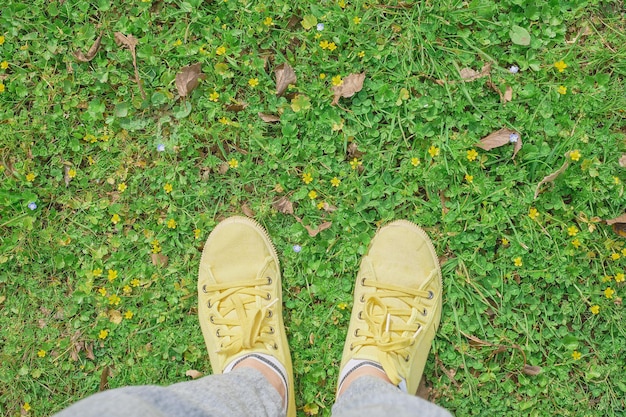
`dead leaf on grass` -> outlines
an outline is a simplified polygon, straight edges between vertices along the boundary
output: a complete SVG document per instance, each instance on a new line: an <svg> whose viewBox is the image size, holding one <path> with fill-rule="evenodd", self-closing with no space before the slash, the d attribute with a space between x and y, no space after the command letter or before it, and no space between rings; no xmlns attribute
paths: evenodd
<svg viewBox="0 0 626 417"><path fill-rule="evenodd" d="M153 265L161 267L166 267L168 263L168 256L160 253L152 253L151 256L151 261Z"/></svg>
<svg viewBox="0 0 626 417"><path fill-rule="evenodd" d="M551 174L543 178L538 184L535 192L534 199L535 199L539 196L541 186L547 183L552 182L562 173L566 170L569 165L569 161L566 160L563 164L558 170Z"/></svg>
<svg viewBox="0 0 626 417"><path fill-rule="evenodd" d="M202 373L196 370L187 370L185 374L187 376L191 377L192 379L196 379L202 377L203 375Z"/></svg>
<svg viewBox="0 0 626 417"><path fill-rule="evenodd" d="M223 162L219 165L218 169L218 173L223 175L224 174L229 170L229 165L227 162Z"/></svg>
<svg viewBox="0 0 626 417"><path fill-rule="evenodd" d="M272 204L273 205L271 206L279 212L285 214L292 214L294 213L293 204L287 199L288 198L284 196L282 197L281 197Z"/></svg>
<svg viewBox="0 0 626 417"><path fill-rule="evenodd" d="M304 225L302 221L299 217L295 216L295 219L301 224L305 227L308 233L311 237L314 237L322 231L327 229L331 227L332 226L332 222L324 222L321 224L316 228L314 228L308 225Z"/></svg>
<svg viewBox="0 0 626 417"><path fill-rule="evenodd" d="M69 174L70 169L71 171L71 166L66 164L64 166L64 180L66 187L68 186L72 179Z"/></svg>
<svg viewBox="0 0 626 417"><path fill-rule="evenodd" d="M347 158L348 160L352 160L354 158L361 158L365 153L359 150L358 149L358 145L356 142L352 141L347 147L346 154L347 154Z"/></svg>
<svg viewBox="0 0 626 417"><path fill-rule="evenodd" d="M462 79L466 82L474 81L474 80L485 77L490 75L491 63L486 63L479 72L476 71L470 68L464 68L460 70L460 75Z"/></svg>
<svg viewBox="0 0 626 417"><path fill-rule="evenodd" d="M138 85L141 94L143 99L146 100L146 94L142 87L141 82L138 71L137 65L136 52L136 47L139 41L134 36L130 35L126 36L120 32L115 32L114 37L116 44L120 46L124 46L128 48L131 53L131 57L132 57L135 76L135 80Z"/></svg>
<svg viewBox="0 0 626 417"><path fill-rule="evenodd" d="M100 34L86 54L85 54L80 50L75 50L74 55L79 62L90 62L95 56L100 47L103 34L102 31Z"/></svg>
<svg viewBox="0 0 626 417"><path fill-rule="evenodd" d="M248 105L248 103L242 102L236 102L232 104L230 104L225 107L227 111L239 112L244 110Z"/></svg>
<svg viewBox="0 0 626 417"><path fill-rule="evenodd" d="M622 154L622 155L619 160L619 164L622 168L626 168L626 154Z"/></svg>
<svg viewBox="0 0 626 417"><path fill-rule="evenodd" d="M175 83L179 94L181 97L185 97L189 95L198 85L200 79L204 79L204 75L201 70L201 63L198 63L181 68L180 72L176 76Z"/></svg>
<svg viewBox="0 0 626 417"><path fill-rule="evenodd" d="M356 74L351 74L344 79L341 85L333 87L334 97L331 105L338 104L340 98L347 98L351 97L362 89L365 77L365 73L360 73Z"/></svg>
<svg viewBox="0 0 626 417"><path fill-rule="evenodd" d="M295 84L297 80L296 74L291 66L287 63L284 63L275 68L274 72L276 77L276 95L280 96L283 94L290 84Z"/></svg>
<svg viewBox="0 0 626 417"><path fill-rule="evenodd" d="M523 373L530 376L534 376L538 375L542 372L542 368L538 366L533 366L525 364L522 370L524 372Z"/></svg>
<svg viewBox="0 0 626 417"><path fill-rule="evenodd" d="M486 150L490 150L499 147L503 146L509 143L514 143L514 151L512 156L512 160L521 148L522 146L522 141L521 136L518 132L508 129L504 128L490 134L482 139L476 146L482 149Z"/></svg>
<svg viewBox="0 0 626 417"><path fill-rule="evenodd" d="M506 103L511 101L512 100L513 90L511 86L507 86L504 93L501 97L503 104L507 104Z"/></svg>
<svg viewBox="0 0 626 417"><path fill-rule="evenodd" d="M107 312L107 316L110 322L111 322L115 324L120 324L122 321L122 315L120 311L116 310L108 310Z"/></svg>
<svg viewBox="0 0 626 417"><path fill-rule="evenodd" d="M268 123L272 123L279 122L280 120L280 116L276 115L259 112L258 115L264 122Z"/></svg>
<svg viewBox="0 0 626 417"><path fill-rule="evenodd" d="M111 371L109 366L105 366L102 371L100 380L99 391L104 391L108 389L109 389L108 382L108 377L110 376L111 372Z"/></svg>
<svg viewBox="0 0 626 417"><path fill-rule="evenodd" d="M247 203L244 203L242 207L242 211L247 217L254 218L255 214L253 210L249 207Z"/></svg>
<svg viewBox="0 0 626 417"><path fill-rule="evenodd" d="M613 229L616 234L622 237L626 237L626 213L618 217L611 219L606 220L607 225L611 225Z"/></svg>

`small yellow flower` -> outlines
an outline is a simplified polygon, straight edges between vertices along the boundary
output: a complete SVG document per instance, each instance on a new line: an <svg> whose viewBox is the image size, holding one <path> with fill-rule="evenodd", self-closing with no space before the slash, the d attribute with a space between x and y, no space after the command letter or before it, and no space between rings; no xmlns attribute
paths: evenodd
<svg viewBox="0 0 626 417"><path fill-rule="evenodd" d="M514 265L517 267L521 267L523 265L522 258L520 257L516 257L514 260Z"/></svg>
<svg viewBox="0 0 626 417"><path fill-rule="evenodd" d="M95 277L100 277L102 275L103 271L101 268L97 268L92 271L92 275Z"/></svg>
<svg viewBox="0 0 626 417"><path fill-rule="evenodd" d="M124 318L128 320L132 319L132 318L134 315L135 314L131 311L129 310L124 313Z"/></svg>
<svg viewBox="0 0 626 417"><path fill-rule="evenodd" d="M340 302L337 306L339 309L344 310L346 309L348 305L344 302Z"/></svg>
<svg viewBox="0 0 626 417"><path fill-rule="evenodd" d="M335 75L337 76L332 77L332 82L333 86L339 86L343 84L343 80L341 76L339 75Z"/></svg>
<svg viewBox="0 0 626 417"><path fill-rule="evenodd" d="M140 280L136 278L134 278L130 283L132 287L138 287L140 284Z"/></svg>
<svg viewBox="0 0 626 417"><path fill-rule="evenodd" d="M473 181L473 177L474 179L473 175L467 174L464 177L464 178L468 183L472 183Z"/></svg>
<svg viewBox="0 0 626 417"><path fill-rule="evenodd" d="M319 78L323 80L324 79L326 78L326 74L324 73L320 73L319 76Z"/></svg>
<svg viewBox="0 0 626 417"><path fill-rule="evenodd" d="M365 51L360 51L357 55L361 58L363 58L365 55Z"/></svg>
<svg viewBox="0 0 626 417"><path fill-rule="evenodd" d="M194 228L193 234L194 232L194 237L195 239L199 239L201 236L201 231L202 233L201 229L197 228L195 230Z"/></svg>
<svg viewBox="0 0 626 417"><path fill-rule="evenodd" d="M253 88L259 85L259 81L258 78L251 78L250 80L249 78L248 84Z"/></svg>
<svg viewBox="0 0 626 417"><path fill-rule="evenodd" d="M3 69L7 69L8 67L8 62L6 61L2 61L0 64L0 68Z"/></svg>
<svg viewBox="0 0 626 417"><path fill-rule="evenodd" d="M357 16L355 16L352 20L355 25L357 25L361 23L361 18Z"/></svg>
<svg viewBox="0 0 626 417"><path fill-rule="evenodd" d="M570 159L573 161L579 161L581 155L580 151L576 149L576 150L571 151L569 154Z"/></svg>
<svg viewBox="0 0 626 417"><path fill-rule="evenodd" d="M264 19L263 23L265 26L269 26L273 25L273 19L269 16Z"/></svg>
<svg viewBox="0 0 626 417"><path fill-rule="evenodd" d="M576 351L573 351L572 353L572 357L574 360L578 360L581 359L582 356L580 352Z"/></svg>
<svg viewBox="0 0 626 417"><path fill-rule="evenodd" d="M313 200L314 199L318 196L317 192L315 190L311 190L308 194L308 197Z"/></svg>
<svg viewBox="0 0 626 417"><path fill-rule="evenodd" d="M528 215L532 220L535 220L539 215L538 209L530 207Z"/></svg>
<svg viewBox="0 0 626 417"><path fill-rule="evenodd" d="M477 159L478 153L475 149L469 149L471 150L467 150L466 156L467 160L471 162Z"/></svg>
<svg viewBox="0 0 626 417"><path fill-rule="evenodd" d="M103 287L98 290L98 291L102 297L106 296L107 292L107 290Z"/></svg>
<svg viewBox="0 0 626 417"><path fill-rule="evenodd" d="M311 174L309 173L303 173L302 176L302 181L306 184L308 184L312 182L313 178Z"/></svg>
<svg viewBox="0 0 626 417"><path fill-rule="evenodd" d="M614 260L619 260L621 257L622 256L618 253L612 253L611 255L611 259Z"/></svg>
<svg viewBox="0 0 626 417"><path fill-rule="evenodd" d="M612 276L606 275L605 275L602 280L603 283L611 281L613 278Z"/></svg>
<svg viewBox="0 0 626 417"><path fill-rule="evenodd" d="M338 187L340 185L341 181L339 178L335 177L333 177L330 182L333 187Z"/></svg>
<svg viewBox="0 0 626 417"><path fill-rule="evenodd" d="M337 49L337 45L334 42L330 42L328 45L328 49L331 51L335 51L333 50Z"/></svg>
<svg viewBox="0 0 626 417"><path fill-rule="evenodd" d="M3 93L5 90L5 86L4 84L0 82L0 93Z"/></svg>
<svg viewBox="0 0 626 417"><path fill-rule="evenodd" d="M411 160L411 165L414 165L412 166L417 167L420 163L421 162L419 158L417 157L412 157Z"/></svg>
<svg viewBox="0 0 626 417"><path fill-rule="evenodd" d="M29 412L31 409L31 407L29 403L27 402L25 402L22 407L25 412ZM2 43L0 43L1 45L4 41L4 37L2 36L0 36L0 41L1 39Z"/></svg>
<svg viewBox="0 0 626 417"><path fill-rule="evenodd" d="M323 49L327 49L329 45L329 42L326 40L322 40L321 42L320 40L319 46Z"/></svg>
<svg viewBox="0 0 626 417"><path fill-rule="evenodd" d="M111 269L110 270L109 268L107 277L109 281L110 282L114 281L118 276L118 274L117 270Z"/></svg>
<svg viewBox="0 0 626 417"><path fill-rule="evenodd" d="M106 339L109 334L109 330L101 330L99 333L98 337L103 340Z"/></svg>
<svg viewBox="0 0 626 417"><path fill-rule="evenodd" d="M362 161L360 161L355 157L350 161L350 165L353 170L356 170L361 164L362 166Z"/></svg>
<svg viewBox="0 0 626 417"><path fill-rule="evenodd" d="M430 155L430 156L434 158L440 154L440 149L437 147L433 145L431 145L428 150L428 152Z"/></svg>
<svg viewBox="0 0 626 417"><path fill-rule="evenodd" d="M229 166L234 169L238 167L239 163L236 159L232 158L228 161Z"/></svg>
<svg viewBox="0 0 626 417"><path fill-rule="evenodd" d="M220 119L217 120L222 124L225 124L226 125L230 124L230 120L225 117L221 117Z"/></svg>
<svg viewBox="0 0 626 417"><path fill-rule="evenodd" d="M571 242L573 246L577 249L581 246L581 243L579 239L577 238L575 239Z"/></svg>
<svg viewBox="0 0 626 417"><path fill-rule="evenodd" d="M163 250L162 249L158 243L156 244L154 244L151 250L151 252L157 254L155 253L159 253Z"/></svg>
<svg viewBox="0 0 626 417"><path fill-rule="evenodd" d="M88 162L90 166L94 164L95 162L95 161L91 155L89 156L88 157Z"/></svg>
<svg viewBox="0 0 626 417"><path fill-rule="evenodd" d="M126 183L123 182L117 185L119 186L117 187L119 191L123 193L127 188L127 187Z"/></svg>
<svg viewBox="0 0 626 417"><path fill-rule="evenodd" d="M40 349L37 353L37 355L41 358L45 357L46 355L46 351L42 349Z"/></svg>
<svg viewBox="0 0 626 417"><path fill-rule="evenodd" d="M216 49L216 54L221 56L222 55L226 53L226 49L225 46L221 46Z"/></svg>
<svg viewBox="0 0 626 417"><path fill-rule="evenodd" d="M614 176L613 177L613 181L615 185L621 184L620 183L620 179L618 177Z"/></svg>
<svg viewBox="0 0 626 417"><path fill-rule="evenodd" d="M504 246L508 246L510 242L509 241L507 238L501 238L501 244Z"/></svg>
<svg viewBox="0 0 626 417"><path fill-rule="evenodd" d="M3 45L5 41L5 36L1 35L0 36L0 45Z"/></svg>
<svg viewBox="0 0 626 417"><path fill-rule="evenodd" d="M181 46L182 45L182 41L179 39L178 39L172 44L177 47L177 46Z"/></svg>
<svg viewBox="0 0 626 417"><path fill-rule="evenodd" d="M108 299L109 304L112 305L119 305L121 298L115 294L112 294Z"/></svg>
<svg viewBox="0 0 626 417"><path fill-rule="evenodd" d="M132 293L132 289L129 285L125 285L123 288L123 293L126 295L128 295Z"/></svg>
<svg viewBox="0 0 626 417"><path fill-rule="evenodd" d="M590 307L590 309L591 313L595 315L599 314L600 310L600 309L599 305L594 305Z"/></svg>
<svg viewBox="0 0 626 417"><path fill-rule="evenodd" d="M170 183L166 183L163 188L164 188L164 191L169 194L170 193L172 192L173 188L173 187Z"/></svg>
<svg viewBox="0 0 626 417"><path fill-rule="evenodd" d="M562 85L558 87L557 92L562 95L565 95L567 92L567 87Z"/></svg>
<svg viewBox="0 0 626 417"><path fill-rule="evenodd" d="M625 278L625 274L623 273L617 273L615 276L615 280L617 283L624 282Z"/></svg>
<svg viewBox="0 0 626 417"><path fill-rule="evenodd" d="M26 180L29 182L33 182L36 177L37 176L33 173L31 172L26 175Z"/></svg>
<svg viewBox="0 0 626 417"><path fill-rule="evenodd" d="M97 139L95 135L90 134L86 134L83 139L88 142L90 143L94 143L97 142Z"/></svg>
<svg viewBox="0 0 626 417"><path fill-rule="evenodd" d="M613 296L615 292L612 288L608 287L604 290L604 293L605 297L609 299L613 298Z"/></svg>
<svg viewBox="0 0 626 417"><path fill-rule="evenodd" d="M217 102L219 97L219 93L218 93L214 91L211 94L210 92L209 99L210 101Z"/></svg>
<svg viewBox="0 0 626 417"><path fill-rule="evenodd" d="M77 173L75 169L73 168L72 168L68 170L67 175L70 178L75 178Z"/></svg>
<svg viewBox="0 0 626 417"><path fill-rule="evenodd" d="M560 60L561 61L558 61L553 64L556 69L560 72L563 72L568 66L564 61Z"/></svg>
<svg viewBox="0 0 626 417"><path fill-rule="evenodd" d="M575 226L571 226L567 229L569 237L570 236L576 236L579 232L578 228Z"/></svg>
<svg viewBox="0 0 626 417"><path fill-rule="evenodd" d="M111 221L113 224L117 224L121 219L119 215L117 213L112 216Z"/></svg>
<svg viewBox="0 0 626 417"><path fill-rule="evenodd" d="M321 210L325 207L326 203L324 201L320 201L317 205L317 207L320 211Z"/></svg>
<svg viewBox="0 0 626 417"><path fill-rule="evenodd" d="M177 226L177 224L175 220L173 219L169 219L167 222L167 227L170 229L175 229Z"/></svg>
<svg viewBox="0 0 626 417"><path fill-rule="evenodd" d="M343 10L346 6L345 0L339 0L338 3L338 4Z"/></svg>

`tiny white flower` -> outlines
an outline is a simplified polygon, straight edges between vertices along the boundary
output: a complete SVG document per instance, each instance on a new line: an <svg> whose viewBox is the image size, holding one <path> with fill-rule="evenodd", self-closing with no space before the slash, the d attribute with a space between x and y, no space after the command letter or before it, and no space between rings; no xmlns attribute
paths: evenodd
<svg viewBox="0 0 626 417"><path fill-rule="evenodd" d="M519 137L519 135L515 133L511 133L509 136L509 142L512 143L516 143L518 141Z"/></svg>
<svg viewBox="0 0 626 417"><path fill-rule="evenodd" d="M319 31L323 31L324 29L324 24L322 23L318 23L317 26L317 30Z"/></svg>
<svg viewBox="0 0 626 417"><path fill-rule="evenodd" d="M158 152L162 152L165 151L165 145L163 144L158 144L157 146L157 150Z"/></svg>
<svg viewBox="0 0 626 417"><path fill-rule="evenodd" d="M37 204L35 202L31 202L28 204L28 208L31 210L35 210L37 208Z"/></svg>
<svg viewBox="0 0 626 417"><path fill-rule="evenodd" d="M301 252L302 248L300 245L294 245L293 247L293 251L297 253Z"/></svg>
<svg viewBox="0 0 626 417"><path fill-rule="evenodd" d="M514 65L510 67L509 70L510 73L514 74L518 73L519 69L519 67L515 65Z"/></svg>

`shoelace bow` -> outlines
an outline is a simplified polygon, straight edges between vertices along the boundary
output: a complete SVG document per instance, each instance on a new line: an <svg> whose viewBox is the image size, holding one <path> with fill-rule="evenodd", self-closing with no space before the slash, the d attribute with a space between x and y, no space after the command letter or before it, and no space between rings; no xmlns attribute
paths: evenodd
<svg viewBox="0 0 626 417"><path fill-rule="evenodd" d="M365 303L361 318L367 323L368 329L358 329L357 337L363 336L364 340L355 341L352 345L352 349L362 346L375 346L379 352L379 361L391 381L398 384L402 378L397 371L401 363L409 361L410 348L423 328L420 321L429 315L420 299L430 299L434 295L430 291L407 289L409 288L378 282L373 280L363 279L363 285L376 288L375 292L365 295ZM407 306L403 308L392 306L386 303L385 299L399 300ZM429 281L437 271L432 271L428 278ZM392 317L401 319L392 322Z"/></svg>
<svg viewBox="0 0 626 417"><path fill-rule="evenodd" d="M221 326L217 331L217 336L223 339L219 352L228 355L233 355L245 349L251 349L255 347L265 347L269 345L277 349L273 336L275 329L265 322L273 315L271 308L278 300L276 297L273 301L269 292L257 287L271 285L271 277L265 277L252 280L233 283L206 285L203 290L209 295L209 302L212 309L210 319L213 324ZM266 306L258 308L256 302L258 296L268 301ZM234 310L235 316L228 317Z"/></svg>

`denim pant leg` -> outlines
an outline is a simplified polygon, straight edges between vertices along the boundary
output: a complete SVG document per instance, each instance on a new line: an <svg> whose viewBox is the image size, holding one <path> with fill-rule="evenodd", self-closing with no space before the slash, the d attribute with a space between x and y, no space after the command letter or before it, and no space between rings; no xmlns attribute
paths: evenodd
<svg viewBox="0 0 626 417"><path fill-rule="evenodd" d="M164 387L154 385L125 387L105 391L83 399L58 413L53 417L234 417L238 416L279 417L284 415L282 398L259 371L249 368L242 368L226 374L206 376L197 380L183 382Z"/></svg>
<svg viewBox="0 0 626 417"><path fill-rule="evenodd" d="M453 417L448 411L419 397L407 394L390 384L375 377L364 376L354 381L343 393L332 408L333 417L416 417Z"/></svg>

